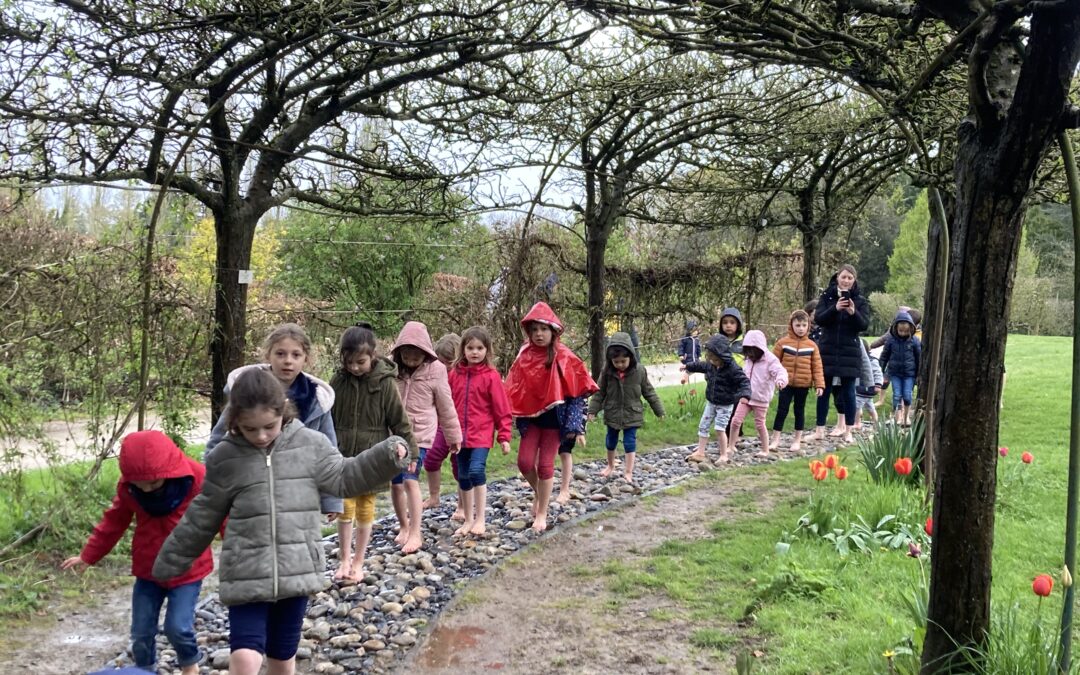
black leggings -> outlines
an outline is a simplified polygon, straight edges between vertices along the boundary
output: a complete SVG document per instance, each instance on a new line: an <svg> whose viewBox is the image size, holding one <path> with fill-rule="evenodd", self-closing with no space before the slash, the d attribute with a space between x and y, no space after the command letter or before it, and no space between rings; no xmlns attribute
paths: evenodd
<svg viewBox="0 0 1080 675"><path fill-rule="evenodd" d="M832 385L832 377L826 375L826 383L822 397L817 398L816 422L819 427L825 426L827 419L830 393L837 389L841 394L844 418L846 424L854 424L856 417L856 402L855 383L856 377L841 377L839 385Z"/></svg>
<svg viewBox="0 0 1080 675"><path fill-rule="evenodd" d="M800 431L804 430L805 418L805 404L809 388L800 388L788 386L782 389L779 394L779 399L773 426L773 431L782 431L788 412L790 404L794 401L794 408L795 430Z"/></svg>

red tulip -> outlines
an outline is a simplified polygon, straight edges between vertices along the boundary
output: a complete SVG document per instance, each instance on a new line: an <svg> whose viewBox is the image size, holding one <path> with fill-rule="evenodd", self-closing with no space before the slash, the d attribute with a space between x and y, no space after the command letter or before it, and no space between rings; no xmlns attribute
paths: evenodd
<svg viewBox="0 0 1080 675"><path fill-rule="evenodd" d="M696 389L690 389L688 393L691 396L695 396L697 392L696 393Z"/></svg>
<svg viewBox="0 0 1080 675"><path fill-rule="evenodd" d="M1031 452L1026 451L1021 454L1021 461L1026 464L1031 464L1034 458Z"/></svg>
<svg viewBox="0 0 1080 675"><path fill-rule="evenodd" d="M839 463L838 459L836 455L830 453L825 456L824 464L827 468L831 470L836 468Z"/></svg>
<svg viewBox="0 0 1080 675"><path fill-rule="evenodd" d="M1033 581L1032 586L1033 592L1041 597L1046 597L1051 594L1053 587L1053 578L1047 574L1038 575Z"/></svg>
<svg viewBox="0 0 1080 675"><path fill-rule="evenodd" d="M824 462L815 459L809 463L809 467L811 474L817 473L819 467L824 467Z"/></svg>
<svg viewBox="0 0 1080 675"><path fill-rule="evenodd" d="M1002 457L1006 457L1008 453L1008 448L1004 446L1001 446L998 451L1000 456Z"/></svg>
<svg viewBox="0 0 1080 675"><path fill-rule="evenodd" d="M910 474L913 467L912 460L906 456L897 460L894 464L894 469L899 475L906 476Z"/></svg>
<svg viewBox="0 0 1080 675"><path fill-rule="evenodd" d="M685 400L681 399L678 400L678 405L683 406L685 405Z"/></svg>
<svg viewBox="0 0 1080 675"><path fill-rule="evenodd" d="M926 520L924 527L924 531L925 531L927 535L932 537L934 534L934 524L932 516L929 516Z"/></svg>
<svg viewBox="0 0 1080 675"><path fill-rule="evenodd" d="M817 481L821 481L827 478L829 471L824 465L820 465L814 473L813 478Z"/></svg>
<svg viewBox="0 0 1080 675"><path fill-rule="evenodd" d="M845 480L848 476L848 469L844 466L840 466L835 469L835 475L838 480Z"/></svg>

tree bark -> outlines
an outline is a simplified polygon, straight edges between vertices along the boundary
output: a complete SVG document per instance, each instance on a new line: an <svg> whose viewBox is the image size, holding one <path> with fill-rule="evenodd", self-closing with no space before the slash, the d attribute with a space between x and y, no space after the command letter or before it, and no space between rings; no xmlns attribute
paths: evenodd
<svg viewBox="0 0 1080 675"><path fill-rule="evenodd" d="M599 378L604 362L604 345L605 341L604 318L604 305L606 250L611 229L601 224L592 224L586 223L586 271L588 291L588 305L589 309L588 328L590 351L590 370L594 379Z"/></svg>
<svg viewBox="0 0 1080 675"><path fill-rule="evenodd" d="M259 215L242 209L227 208L214 212L217 243L215 278L215 324L210 345L212 368L212 383L211 406L212 424L216 422L227 402L224 390L229 372L243 364L246 353L246 311L248 284L239 284L239 271L249 269L253 239Z"/></svg>
<svg viewBox="0 0 1080 675"><path fill-rule="evenodd" d="M1061 126L1071 79L1080 58L1080 4L1063 3L1033 12L1030 35L1012 99L1005 114L972 100L972 115L960 125L954 170L956 206L950 233L950 266L942 345L944 382L938 400L938 467L933 510L935 528L931 570L928 629L922 657L922 673L976 670L959 652L966 648L984 646L989 627L998 429L998 406L1012 289L1020 243L1025 200L1042 157Z"/></svg>

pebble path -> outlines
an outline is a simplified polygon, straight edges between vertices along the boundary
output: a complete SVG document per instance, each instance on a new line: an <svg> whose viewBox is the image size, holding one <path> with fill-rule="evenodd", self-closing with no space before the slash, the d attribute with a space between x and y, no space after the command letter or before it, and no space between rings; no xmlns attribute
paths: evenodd
<svg viewBox="0 0 1080 675"><path fill-rule="evenodd" d="M457 524L450 520L456 496L445 494L440 507L424 512L424 546L418 553L402 555L393 541L397 521L392 514L376 521L365 565L366 576L360 583L337 583L312 597L304 622L298 654L298 672L338 675L345 673L377 673L389 671L418 642L424 629L471 580L484 574L501 561L542 536L531 529L531 490L519 477L489 483L487 533L482 537L452 537ZM715 467L710 464L690 464L684 459L693 447L679 446L638 455L633 485L623 481L620 464L609 478L600 478L603 459L575 465L570 500L565 506L553 501L549 517L549 532L584 515L663 489ZM198 641L207 655L200 669L200 675L227 675L229 653L227 611L214 594L203 600L197 608L195 625ZM754 456L759 448L757 438L744 439L726 468L804 458L781 449L764 459ZM159 675L179 674L174 652L163 636L158 634ZM324 538L329 578L337 564L337 535ZM804 442L804 451L826 452L830 446ZM126 652L105 667L132 665ZM709 456L716 459L715 445L710 445ZM781 448L786 448L791 439L785 435ZM558 493L558 471L554 482Z"/></svg>

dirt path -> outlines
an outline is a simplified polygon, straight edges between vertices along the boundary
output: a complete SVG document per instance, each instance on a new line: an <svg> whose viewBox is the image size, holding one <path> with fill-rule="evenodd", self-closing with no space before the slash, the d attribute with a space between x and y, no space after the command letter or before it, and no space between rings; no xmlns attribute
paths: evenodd
<svg viewBox="0 0 1080 675"><path fill-rule="evenodd" d="M678 673L734 669L734 663L717 663L713 656L696 650L688 641L695 627L667 597L648 594L636 599L614 594L609 588L610 577L570 572L598 568L610 560L628 563L647 557L652 549L669 539L692 539L707 536L709 524L737 508L728 505L736 495L752 491L762 509L768 509L784 488L769 487L767 476L729 472L722 482L711 482L675 495L661 495L657 500L640 500L557 532L499 567L498 571L474 583L446 612L397 673L473 673L490 670L505 673ZM541 605L521 601L535 589L543 589ZM663 620L653 618L657 609L664 614Z"/></svg>

